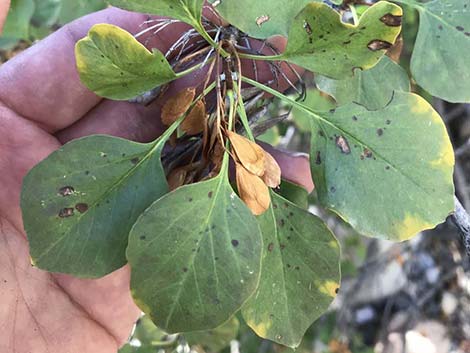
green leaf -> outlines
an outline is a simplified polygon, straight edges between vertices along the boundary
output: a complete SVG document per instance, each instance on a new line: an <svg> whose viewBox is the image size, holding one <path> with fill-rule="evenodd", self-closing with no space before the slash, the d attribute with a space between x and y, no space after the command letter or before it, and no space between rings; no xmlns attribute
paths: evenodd
<svg viewBox="0 0 470 353"><path fill-rule="evenodd" d="M61 6L58 20L60 24L65 24L70 22L78 18L86 15L103 9L107 6L105 0L60 0Z"/></svg>
<svg viewBox="0 0 470 353"><path fill-rule="evenodd" d="M258 289L241 310L248 325L260 336L290 347L297 347L309 326L326 311L336 294L340 282L339 259L339 246L334 236L322 220L276 194L271 192L273 201L270 209L263 215L259 219L263 234L264 250L261 279Z"/></svg>
<svg viewBox="0 0 470 353"><path fill-rule="evenodd" d="M151 53L129 33L118 27L108 24L97 24L90 29L88 36L79 41L76 46L76 59L81 81L91 90L103 97L118 100L127 100L165 83L172 81L177 77L162 53L155 49Z"/></svg>
<svg viewBox="0 0 470 353"><path fill-rule="evenodd" d="M202 8L204 0L155 0L151 1L147 0L107 0L112 5L126 10L152 14L161 16L174 18L180 20L196 27L198 27L200 23Z"/></svg>
<svg viewBox="0 0 470 353"><path fill-rule="evenodd" d="M159 199L141 215L131 230L127 252L127 257L132 269L131 276L131 290L135 301L144 312L149 315L156 325L171 333L213 329L228 320L243 304L256 289L259 279L262 245L262 236L256 219L231 188L226 171L211 180L181 187Z"/></svg>
<svg viewBox="0 0 470 353"><path fill-rule="evenodd" d="M301 186L290 182L286 180L281 180L281 184L278 190L275 190L278 194L285 198L299 207L304 209L308 209L308 197L309 195L306 189Z"/></svg>
<svg viewBox="0 0 470 353"><path fill-rule="evenodd" d="M323 76L316 75L315 80L318 88L334 97L339 106L353 102L363 105L371 110L376 110L384 107L392 99L394 91L410 91L410 86L409 79L405 70L400 66L391 60L388 56L384 56L377 65L370 69L363 71L358 69L354 70L354 76L340 80L336 80Z"/></svg>
<svg viewBox="0 0 470 353"><path fill-rule="evenodd" d="M9 12L4 26L3 33L1 33L1 40L10 39L10 40L17 39L29 39L29 31L30 21L34 13L35 5L34 0L11 0L11 4Z"/></svg>
<svg viewBox="0 0 470 353"><path fill-rule="evenodd" d="M312 114L311 165L313 177L320 202L337 213L358 231L366 235L394 240L406 240L423 230L432 228L443 221L453 210L453 197L454 191L452 178L454 161L453 150L442 119L425 100L416 95L408 93L395 93L394 97L385 108L375 111L369 111L362 106L353 103L341 107L331 113Z"/></svg>
<svg viewBox="0 0 470 353"><path fill-rule="evenodd" d="M421 3L409 0L396 0L402 3L407 4L417 9L420 15L420 21L419 30L413 53L411 64L411 71L418 84L433 95L451 102L470 102L470 72L468 61L470 54L470 4L468 0L437 0Z"/></svg>
<svg viewBox="0 0 470 353"><path fill-rule="evenodd" d="M305 105L312 108L316 111L328 111L336 107L335 101L330 97L323 93L317 89L308 89L306 93L306 97L303 103ZM295 123L298 128L303 132L310 132L311 130L310 122L311 118L311 115L301 110L294 107L292 111L292 115Z"/></svg>
<svg viewBox="0 0 470 353"><path fill-rule="evenodd" d="M338 78L352 75L355 68L367 69L373 67L383 55L386 49L392 46L400 32L401 26L402 9L396 5L385 1L381 1L367 9L356 26L341 22L340 14L323 3L309 3L296 17L289 32L287 48L283 54L271 58L286 60L312 71L329 77Z"/></svg>
<svg viewBox="0 0 470 353"><path fill-rule="evenodd" d="M29 240L31 257L36 266L47 271L67 273L80 277L101 277L121 267L126 263L125 252L129 232L137 217L154 201L169 190L160 158L162 149L168 137L175 128L171 128L153 144L141 144L114 137L97 135L72 141L53 153L28 173L24 180L21 198L24 226Z"/></svg>
<svg viewBox="0 0 470 353"><path fill-rule="evenodd" d="M34 14L32 18L32 22L36 27L45 26L50 26L54 25L57 21L59 14L62 2L62 0L34 0L35 5L35 9Z"/></svg>
<svg viewBox="0 0 470 353"><path fill-rule="evenodd" d="M233 25L252 37L259 38L267 38L274 35L280 35L287 36L291 24L294 18L308 3L312 2L312 0L291 0L287 1L283 0L259 0L255 1L251 0L209 0L220 15Z"/></svg>
<svg viewBox="0 0 470 353"><path fill-rule="evenodd" d="M220 351L228 346L232 340L236 339L239 329L239 321L236 317L232 317L231 319L222 325L212 330L191 332L184 334L185 337L189 345L194 346L198 345L202 347L206 351L214 353L220 352Z"/></svg>

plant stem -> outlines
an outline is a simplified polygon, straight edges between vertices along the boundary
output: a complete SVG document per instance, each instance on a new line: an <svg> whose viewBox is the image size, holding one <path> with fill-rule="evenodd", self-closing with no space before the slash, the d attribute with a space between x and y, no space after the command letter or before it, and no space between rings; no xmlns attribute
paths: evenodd
<svg viewBox="0 0 470 353"><path fill-rule="evenodd" d="M239 57L243 59L259 60L272 61L283 60L283 56L282 54L269 56L257 55L246 53L238 53Z"/></svg>
<svg viewBox="0 0 470 353"><path fill-rule="evenodd" d="M324 121L331 125L331 123L327 121L322 117L312 110L306 106L300 103L289 97L288 97L274 89L258 82L250 79L246 77L242 77L242 81L257 87L274 96L309 114L322 121Z"/></svg>
<svg viewBox="0 0 470 353"><path fill-rule="evenodd" d="M229 56L230 56L224 49L220 48L218 43L214 41L214 39L208 34L203 25L199 22L197 26L193 26L198 32L213 48L218 49L219 49L220 55L225 58Z"/></svg>
<svg viewBox="0 0 470 353"><path fill-rule="evenodd" d="M240 94L240 97L238 97L238 105L237 109L242 123L250 140L255 141L251 128L250 128L248 119L244 105L243 98ZM234 82L234 85L237 92L239 91L237 82Z"/></svg>

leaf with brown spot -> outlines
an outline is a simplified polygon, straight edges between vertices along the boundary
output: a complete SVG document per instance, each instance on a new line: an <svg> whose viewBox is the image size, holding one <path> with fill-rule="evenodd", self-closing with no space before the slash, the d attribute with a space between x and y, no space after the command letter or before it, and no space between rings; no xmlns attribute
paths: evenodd
<svg viewBox="0 0 470 353"><path fill-rule="evenodd" d="M261 215L269 208L271 200L270 197L269 189L262 179L256 175L253 174L244 168L240 163L236 163L236 178L237 186L240 197L245 203L254 215Z"/></svg>
<svg viewBox="0 0 470 353"><path fill-rule="evenodd" d="M330 77L339 79L353 75L354 68L368 69L374 66L384 54L386 49L392 46L401 31L401 27L395 19L396 26L390 26L379 19L384 18L389 19L393 16L398 19L402 14L402 9L397 5L384 1L380 1L366 9L356 25L342 23L340 14L325 4L314 2L309 3L295 18L289 31L287 48L282 54L274 59L283 59L317 73Z"/></svg>
<svg viewBox="0 0 470 353"><path fill-rule="evenodd" d="M194 99L195 95L195 88L190 87L182 90L167 100L162 109L161 116L162 123L168 126L175 122L179 117L186 113Z"/></svg>
<svg viewBox="0 0 470 353"><path fill-rule="evenodd" d="M254 174L258 176L262 176L265 171L265 151L257 144L242 136L231 131L227 131L227 135L232 145L232 149L233 149L240 163L249 171Z"/></svg>
<svg viewBox="0 0 470 353"><path fill-rule="evenodd" d="M207 116L205 104L202 100L198 100L194 106L188 114L184 120L181 125L181 129L189 135L195 135L200 133L204 130L204 126L207 120Z"/></svg>
<svg viewBox="0 0 470 353"><path fill-rule="evenodd" d="M281 170L278 163L277 162L272 156L272 155L265 151L265 171L262 177L262 179L268 187L275 188L279 186L281 182Z"/></svg>
<svg viewBox="0 0 470 353"><path fill-rule="evenodd" d="M53 153L32 169L24 179L21 198L24 226L29 241L31 257L38 268L53 272L67 273L79 277L96 278L111 273L127 263L125 254L130 229L140 214L156 200L168 192L168 186L161 160L161 153L169 136L176 128L176 124L171 127L158 139L152 143L144 144L109 136L97 135L86 137L69 142Z"/></svg>

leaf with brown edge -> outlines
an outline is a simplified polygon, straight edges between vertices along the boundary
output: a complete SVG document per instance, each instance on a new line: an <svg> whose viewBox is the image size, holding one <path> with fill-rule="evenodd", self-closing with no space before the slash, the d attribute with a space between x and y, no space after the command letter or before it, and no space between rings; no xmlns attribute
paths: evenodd
<svg viewBox="0 0 470 353"><path fill-rule="evenodd" d="M240 163L250 172L260 177L264 174L265 170L265 151L257 144L240 135L235 133L231 131L227 131L227 135L229 139L233 149Z"/></svg>
<svg viewBox="0 0 470 353"><path fill-rule="evenodd" d="M190 87L182 90L167 100L162 109L161 116L162 123L168 126L172 124L175 121L182 115L186 113L194 99L195 95L195 88Z"/></svg>
<svg viewBox="0 0 470 353"><path fill-rule="evenodd" d="M248 207L254 215L261 215L269 208L271 200L270 197L269 189L262 179L259 177L246 170L242 164L236 162L236 178L237 186L240 197Z"/></svg>
<svg viewBox="0 0 470 353"><path fill-rule="evenodd" d="M265 171L263 177L262 175L262 179L266 185L272 188L275 188L279 186L281 182L281 170L277 162L272 156L272 155L265 151Z"/></svg>
<svg viewBox="0 0 470 353"><path fill-rule="evenodd" d="M200 133L204 130L204 126L206 122L206 117L207 117L205 104L202 100L198 100L184 120L181 125L181 129L189 135L195 135Z"/></svg>

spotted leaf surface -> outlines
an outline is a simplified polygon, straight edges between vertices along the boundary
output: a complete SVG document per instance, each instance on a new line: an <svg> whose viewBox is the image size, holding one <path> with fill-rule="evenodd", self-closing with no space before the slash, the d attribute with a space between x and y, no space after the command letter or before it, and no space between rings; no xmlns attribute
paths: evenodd
<svg viewBox="0 0 470 353"><path fill-rule="evenodd" d="M212 329L224 323L237 311L256 289L259 280L262 245L262 236L256 219L234 192L229 183L227 173L223 173L212 180L181 187L159 199L140 216L130 234L127 257L131 267L131 290L135 301L145 313L149 315L156 325L170 333Z"/></svg>
<svg viewBox="0 0 470 353"><path fill-rule="evenodd" d="M287 36L291 24L294 18L308 3L312 2L312 0L259 0L255 1L251 0L209 0L220 15L233 25L255 38L267 38L274 35L280 35Z"/></svg>
<svg viewBox="0 0 470 353"><path fill-rule="evenodd" d="M393 100L381 110L371 111L357 104L349 104L311 120L312 126L311 151L311 167L320 203L336 212L362 234L392 240L406 240L423 230L432 228L443 221L453 210L453 195L454 191L452 178L454 161L453 149L441 118L425 100L416 95L408 93L395 93Z"/></svg>
<svg viewBox="0 0 470 353"><path fill-rule="evenodd" d="M97 24L91 28L87 36L77 43L75 51L78 71L82 82L91 90L100 96L116 100L127 100L158 86L169 82L175 79L176 75L162 53L155 49L151 53L129 33L118 27L108 24Z"/></svg>
<svg viewBox="0 0 470 353"><path fill-rule="evenodd" d="M410 5L418 10L420 17L419 31L414 48L411 64L411 71L418 84L432 94L450 102L470 102L470 70L467 59L470 55L470 0L436 0L423 3L407 0L399 0L398 2Z"/></svg>
<svg viewBox="0 0 470 353"><path fill-rule="evenodd" d="M123 266L126 262L125 253L129 232L134 221L152 202L167 192L168 188L160 158L163 145L172 130L168 130L155 144L141 144L118 138L96 135L72 141L53 153L29 172L24 180L21 198L24 226L29 240L31 257L35 265L44 270L66 273L81 277L101 277Z"/></svg>
<svg viewBox="0 0 470 353"><path fill-rule="evenodd" d="M383 55L387 49L392 46L401 30L402 9L398 6L388 2L380 1L366 10L356 26L341 22L339 13L322 3L310 3L296 16L289 31L287 47L281 58L303 67L309 70L329 77L338 78L352 75L355 68L367 69L374 66Z"/></svg>
<svg viewBox="0 0 470 353"><path fill-rule="evenodd" d="M153 1L145 0L107 0L112 5L127 10L157 15L160 16L174 18L190 24L194 26L198 26L200 21L204 0L151 0Z"/></svg>
<svg viewBox="0 0 470 353"><path fill-rule="evenodd" d="M343 105L353 102L361 104L371 110L376 110L381 108L388 104L392 98L394 91L410 91L410 86L409 79L406 71L387 56L383 56L377 65L370 69L364 71L357 69L354 72L354 76L340 80L336 80L323 76L316 76L315 81L319 89L329 94L334 97L338 105Z"/></svg>
<svg viewBox="0 0 470 353"><path fill-rule="evenodd" d="M272 193L272 205L266 213L259 217L264 243L261 280L258 289L242 309L243 316L248 324L259 336L293 348L298 346L306 330L318 317L324 313L335 296L340 284L339 255L339 246L334 236L322 220L276 194Z"/></svg>

